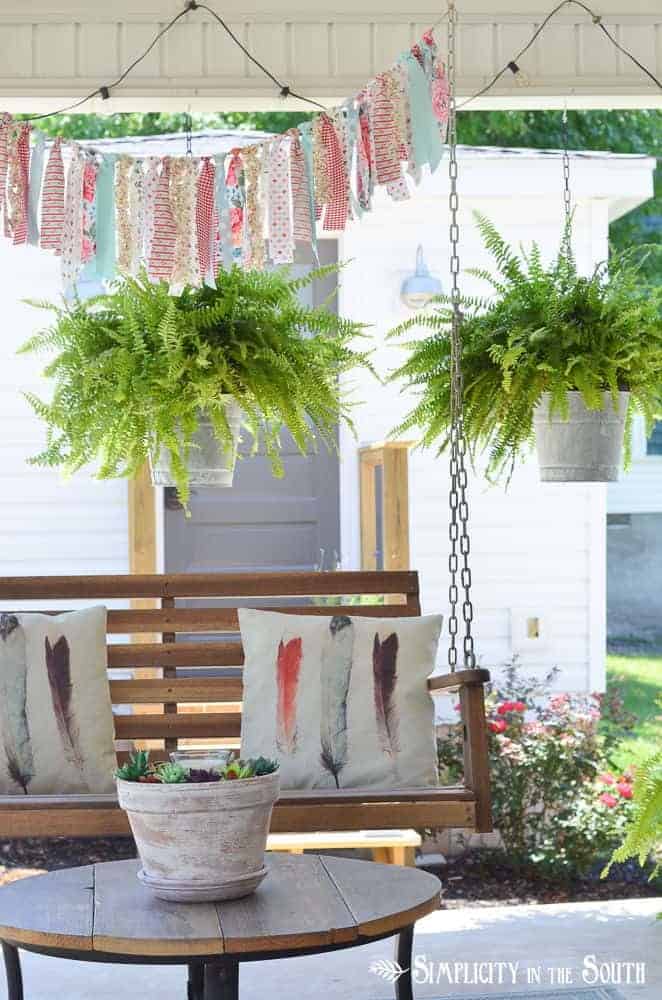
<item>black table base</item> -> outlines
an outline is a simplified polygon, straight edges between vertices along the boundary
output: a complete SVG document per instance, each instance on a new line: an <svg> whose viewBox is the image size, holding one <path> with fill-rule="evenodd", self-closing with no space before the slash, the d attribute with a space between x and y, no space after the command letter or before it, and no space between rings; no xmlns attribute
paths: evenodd
<svg viewBox="0 0 662 1000"><path fill-rule="evenodd" d="M1 942L6 972L8 1000L25 1000L19 953L19 948L48 956L83 961L130 965L188 965L187 1000L239 1000L239 963L325 953L375 942L394 935L390 933L372 937L364 937L352 942L313 948L250 953L242 953L240 957L222 956L202 956L195 958L156 956L115 955L107 953L56 949L7 941ZM414 929L412 925L399 931L395 944L395 959L402 971L395 984L395 1000L413 1000L411 967Z"/></svg>

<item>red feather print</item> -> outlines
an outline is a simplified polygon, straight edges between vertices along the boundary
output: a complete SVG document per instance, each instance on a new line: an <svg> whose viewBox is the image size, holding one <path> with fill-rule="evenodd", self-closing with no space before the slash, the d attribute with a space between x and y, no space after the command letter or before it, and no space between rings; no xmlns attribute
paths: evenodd
<svg viewBox="0 0 662 1000"><path fill-rule="evenodd" d="M373 652L374 699L378 732L383 751L391 757L399 751L398 724L399 720L394 698L397 681L397 656L399 643L397 633L392 633L382 642L376 632L374 639Z"/></svg>
<svg viewBox="0 0 662 1000"><path fill-rule="evenodd" d="M281 640L279 644L277 658L277 734L276 738L278 747L283 752L294 753L297 745L297 695L302 655L302 637L296 637L285 643Z"/></svg>
<svg viewBox="0 0 662 1000"><path fill-rule="evenodd" d="M83 758L78 742L77 725L71 702L73 688L70 672L70 652L67 640L63 635L53 645L45 638L45 658L53 708L63 746L67 757L79 771L83 772Z"/></svg>

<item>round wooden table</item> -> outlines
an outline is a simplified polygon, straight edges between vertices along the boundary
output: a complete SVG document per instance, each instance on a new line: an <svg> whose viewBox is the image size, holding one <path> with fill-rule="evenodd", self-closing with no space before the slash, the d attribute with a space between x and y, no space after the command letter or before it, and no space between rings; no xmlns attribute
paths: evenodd
<svg viewBox="0 0 662 1000"><path fill-rule="evenodd" d="M169 903L158 900L136 879L139 861L120 861L58 871L13 882L0 889L0 932L7 974L9 1000L24 1000L18 948L56 957L123 964L185 964L189 967L188 1000L237 1000L240 963L338 950L396 935L396 1000L412 1000L411 961L415 920L438 908L440 885L435 876L409 868L330 857L269 854L266 858L270 873L255 893L243 899L216 903Z"/></svg>

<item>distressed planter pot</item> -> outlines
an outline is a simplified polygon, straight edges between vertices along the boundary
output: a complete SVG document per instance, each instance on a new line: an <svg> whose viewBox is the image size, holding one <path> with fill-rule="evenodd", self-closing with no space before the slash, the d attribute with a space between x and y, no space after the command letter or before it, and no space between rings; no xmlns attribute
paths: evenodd
<svg viewBox="0 0 662 1000"><path fill-rule="evenodd" d="M232 487L241 423L241 411L233 395L224 395L225 412L233 438L233 446L224 451L216 438L211 422L204 417L200 419L198 429L192 437L188 461L189 486ZM153 485L171 487L176 485L172 474L169 450L164 448L160 453L157 461L151 462L151 476Z"/></svg>
<svg viewBox="0 0 662 1000"><path fill-rule="evenodd" d="M194 784L154 784L117 780L119 805L126 811L142 864L138 877L161 899L184 902L232 899L247 895L254 891L265 876L264 854L273 806L279 794L279 772L254 778Z"/></svg>
<svg viewBox="0 0 662 1000"><path fill-rule="evenodd" d="M610 482L618 480L629 396L629 392L619 392L618 407L614 407L611 393L605 392L603 409L595 411L587 408L579 392L568 392L569 419L564 421L557 411L550 416L550 394L544 394L534 413L534 425L540 477L543 482Z"/></svg>

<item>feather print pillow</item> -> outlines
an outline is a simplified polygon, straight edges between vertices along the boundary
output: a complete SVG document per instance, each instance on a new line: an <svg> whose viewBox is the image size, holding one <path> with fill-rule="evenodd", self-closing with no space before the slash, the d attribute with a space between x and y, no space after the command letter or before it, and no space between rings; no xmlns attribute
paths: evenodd
<svg viewBox="0 0 662 1000"><path fill-rule="evenodd" d="M0 794L106 793L114 790L112 772L116 765L113 722L106 663L106 610L101 606L55 616L33 613L14 615L0 612Z"/></svg>
<svg viewBox="0 0 662 1000"><path fill-rule="evenodd" d="M410 618L318 617L240 609L239 618L245 655L241 750L243 757L265 755L280 760L281 780L283 788L404 787L437 785L437 775L433 704L427 688L427 679L433 671L442 622L441 615Z"/></svg>

